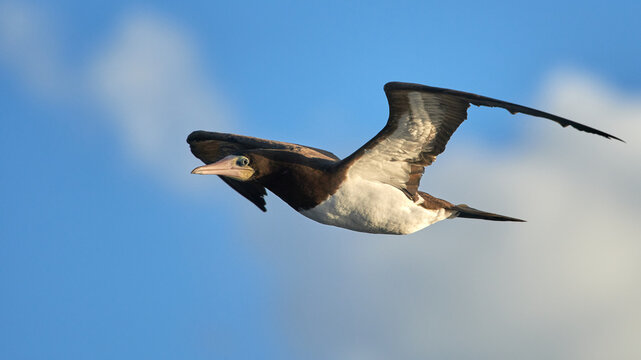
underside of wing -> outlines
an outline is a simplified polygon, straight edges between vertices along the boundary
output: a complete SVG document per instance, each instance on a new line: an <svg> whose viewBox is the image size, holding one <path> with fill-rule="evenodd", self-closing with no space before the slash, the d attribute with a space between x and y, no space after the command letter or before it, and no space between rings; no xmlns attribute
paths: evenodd
<svg viewBox="0 0 641 360"><path fill-rule="evenodd" d="M403 191L413 200L419 200L417 191L425 166L430 165L443 150L450 137L467 116L468 101L451 96L435 96L431 93L409 90L399 87L391 87L387 84L385 90L389 104L390 114L386 126L373 138L354 153L342 161L342 165L348 167L348 174L393 185Z"/></svg>
<svg viewBox="0 0 641 360"><path fill-rule="evenodd" d="M232 134L202 131L194 131L188 136L187 140L194 155L206 164L213 163L221 159L238 151L260 149L288 150L310 158L315 158L338 161L340 159L330 152L301 145ZM253 181L239 181L223 176L219 176L223 181L262 210L266 211L264 196L267 194L265 188L257 182Z"/></svg>
<svg viewBox="0 0 641 360"><path fill-rule="evenodd" d="M444 151L447 143L454 132L467 116L467 110L471 104L478 106L501 107L512 113L522 113L555 121L564 127L569 126L582 131L602 136L609 139L620 139L607 133L567 119L535 109L479 95L452 90L407 83L392 82L385 85L384 89L389 103L389 118L385 127L373 138L351 155L343 160L340 165L346 167L349 174L392 185L403 191L412 199L419 200L417 190L425 166L430 165L440 153Z"/></svg>
<svg viewBox="0 0 641 360"><path fill-rule="evenodd" d="M532 108L492 98L471 93L448 89L428 86L419 84L396 82L390 82L385 85L385 92L402 90L407 91L415 91L434 94L435 95L451 96L466 101L470 104L478 106L497 107L502 108L508 111L512 114L520 113L551 120L557 123L563 127L569 126L581 131L601 136L610 139L618 140L623 142L623 140L617 137L605 132L577 122L552 114Z"/></svg>

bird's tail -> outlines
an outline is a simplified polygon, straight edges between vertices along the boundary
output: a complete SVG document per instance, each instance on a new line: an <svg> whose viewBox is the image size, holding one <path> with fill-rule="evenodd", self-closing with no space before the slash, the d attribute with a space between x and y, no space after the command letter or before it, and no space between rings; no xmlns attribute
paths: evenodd
<svg viewBox="0 0 641 360"><path fill-rule="evenodd" d="M455 217L480 219L496 221L504 221L525 222L525 220L509 217L492 213L482 211L472 208L467 205L463 204L452 206L452 210L459 212Z"/></svg>

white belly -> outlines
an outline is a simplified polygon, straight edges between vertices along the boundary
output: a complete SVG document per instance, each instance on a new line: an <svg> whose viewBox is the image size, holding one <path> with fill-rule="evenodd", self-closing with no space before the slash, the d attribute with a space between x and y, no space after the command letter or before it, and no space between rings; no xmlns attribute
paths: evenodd
<svg viewBox="0 0 641 360"><path fill-rule="evenodd" d="M337 191L326 200L312 209L300 211L304 216L321 223L345 228L362 232L392 234L409 234L417 231L436 222L447 218L452 215L452 211L442 209L436 210L428 210L410 200L403 192L390 185L363 179L359 177L348 177Z"/></svg>

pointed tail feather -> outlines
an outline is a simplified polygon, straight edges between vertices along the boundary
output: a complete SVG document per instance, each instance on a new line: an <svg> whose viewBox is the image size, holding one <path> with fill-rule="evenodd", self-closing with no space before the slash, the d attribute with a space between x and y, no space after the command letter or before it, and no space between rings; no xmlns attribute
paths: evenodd
<svg viewBox="0 0 641 360"><path fill-rule="evenodd" d="M453 210L458 211L456 217L467 218L481 219L495 221L504 221L525 222L525 220L514 218L492 213L482 211L472 208L464 204L460 204L452 207Z"/></svg>

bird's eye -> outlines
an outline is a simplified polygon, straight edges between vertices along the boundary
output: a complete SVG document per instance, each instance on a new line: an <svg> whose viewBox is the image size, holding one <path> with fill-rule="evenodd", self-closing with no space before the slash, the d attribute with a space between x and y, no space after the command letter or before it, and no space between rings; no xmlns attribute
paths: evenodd
<svg viewBox="0 0 641 360"><path fill-rule="evenodd" d="M240 157L237 161L237 165L240 166L245 166L249 165L249 159L245 157Z"/></svg>

